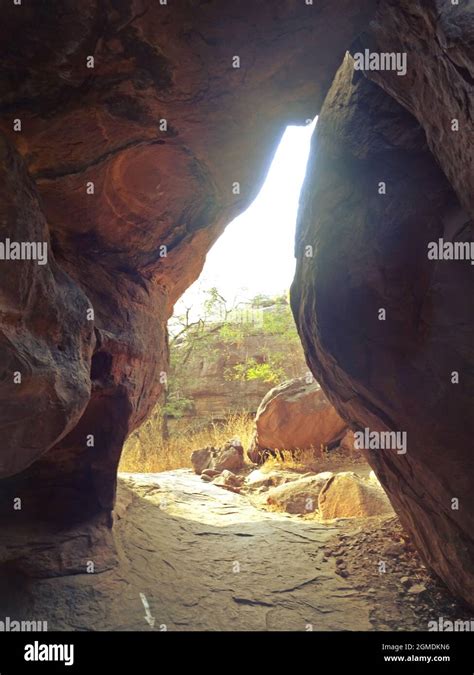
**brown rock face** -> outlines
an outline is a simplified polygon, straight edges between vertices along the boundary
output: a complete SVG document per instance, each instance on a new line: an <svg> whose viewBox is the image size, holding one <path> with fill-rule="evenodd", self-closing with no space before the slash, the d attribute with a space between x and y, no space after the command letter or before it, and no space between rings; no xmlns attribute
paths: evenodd
<svg viewBox="0 0 474 675"><path fill-rule="evenodd" d="M193 452L191 456L191 461L196 474L201 474L210 470L218 473L225 470L229 470L234 472L242 469L244 465L244 450L238 438L230 441L220 448L215 448L211 447L199 449Z"/></svg>
<svg viewBox="0 0 474 675"><path fill-rule="evenodd" d="M366 22L375 2L367 0L355 9L350 1L322 2L315 12L302 3L247 0L241 3L181 1L164 5L137 0L53 0L4 6L0 30L2 130L10 141L1 144L2 200L0 206L2 235L50 242L48 264L41 268L32 262L0 263L2 286L2 376L0 384L3 436L0 464L1 485L0 519L11 520L13 498L23 498L17 521L55 520L69 525L113 508L117 464L124 439L147 415L161 392L160 373L167 370L166 321L178 296L199 274L207 251L229 221L255 198L280 136L288 122L303 123L316 114L348 44ZM22 385L11 383L17 370L22 375Z"/></svg>
<svg viewBox="0 0 474 675"><path fill-rule="evenodd" d="M199 428L214 422L222 421L227 415L243 413L255 415L262 400L272 385L262 379L248 380L232 379L235 366L252 361L259 363L267 362L268 354L278 354L284 364L285 372L285 379L300 376L308 371L302 348L296 350L293 345L288 345L285 337L270 335L266 335L262 330L262 334L246 335L240 342L224 343L217 340L211 343L211 348L205 356L191 353L185 364L186 379L180 387L180 394L191 402L189 408L177 419L167 417L167 426L170 433L178 432L194 425Z"/></svg>
<svg viewBox="0 0 474 675"><path fill-rule="evenodd" d="M353 472L341 472L330 478L319 493L318 503L319 515L324 519L359 517L366 517L393 514L393 510L387 496L380 486L370 481L363 479Z"/></svg>
<svg viewBox="0 0 474 675"><path fill-rule="evenodd" d="M270 489L266 498L266 504L276 509L295 514L307 514L315 511L318 506L318 497L326 482L334 475L330 472L325 472L312 476L304 477Z"/></svg>
<svg viewBox="0 0 474 675"><path fill-rule="evenodd" d="M255 420L256 431L254 444L256 449L267 449L293 450L318 449L333 444L343 437L346 424L328 400L317 382L308 384L304 378L298 378L284 383L270 390L260 404Z"/></svg>
<svg viewBox="0 0 474 675"><path fill-rule="evenodd" d="M365 449L365 453L406 527L410 530L425 559L454 592L474 604L474 523L472 438L474 433L473 401L473 279L470 261L428 260L427 250L430 241L472 240L472 214L465 211L473 195L468 186L472 154L472 87L452 62L460 59L459 52L445 53L439 49L431 10L422 12L420 3L403 3L383 3L371 35L382 39L395 20L399 30L399 38L409 53L407 78L380 73L376 76L408 108L415 111L424 129L406 110L354 70L352 60L347 58L334 82L318 122L300 210L296 250L298 262L291 300L310 367L335 407L354 430L396 431L406 433L407 451L403 454L394 449ZM460 109L461 131L452 133L445 123L448 115L454 117ZM425 64L425 44L437 58ZM464 31L459 27L459 49L463 46ZM444 170L444 175L429 149L429 144ZM446 177L455 173L458 177L450 184ZM465 21L472 21L472 13L466 12Z"/></svg>
<svg viewBox="0 0 474 675"><path fill-rule="evenodd" d="M2 451L0 457L0 478L11 475L26 468L67 433L79 420L90 397L90 361L94 344L93 324L87 321L86 311L89 304L86 296L48 255L49 237L48 230L33 181L29 177L21 158L5 137L0 136L0 221L2 225L2 247L8 247L8 242L31 242L42 247L37 261L1 260L2 284L1 293L2 329L0 333L0 352L2 379L1 388L3 400L0 410L0 425L2 429Z"/></svg>
<svg viewBox="0 0 474 675"><path fill-rule="evenodd" d="M255 198L285 124L303 122L317 113L347 49L407 53L407 75L385 70L355 73L348 59L338 73L320 116L302 201L296 253L299 261L291 300L308 362L329 399L353 429L407 433L407 454L384 450L365 450L371 464L428 563L455 592L474 605L473 400L473 334L472 267L465 261L429 261L426 248L430 241L471 241L474 210L473 155L474 10L471 2L408 0L321 0L312 6L290 1L244 0L238 3L183 0L164 5L137 0L54 0L3 6L0 33L0 172L0 239L48 242L48 262L0 260L1 298L1 341L0 560L21 559L23 543L49 548L50 519L68 526L85 521L104 524L114 502L117 466L124 438L145 418L161 392L160 374L167 369L166 323L176 299L199 274L207 251L226 225ZM59 537L67 543L67 563L57 570L78 570L74 533ZM15 546L3 534L12 524L12 504L20 498L23 508L15 514ZM53 550L41 564L42 573L54 573ZM89 530L85 526L79 556L82 561Z"/></svg>

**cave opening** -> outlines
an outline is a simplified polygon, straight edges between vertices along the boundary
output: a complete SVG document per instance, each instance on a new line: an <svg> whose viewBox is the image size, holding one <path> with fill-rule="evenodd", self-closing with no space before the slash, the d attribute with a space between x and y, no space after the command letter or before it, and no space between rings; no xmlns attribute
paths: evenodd
<svg viewBox="0 0 474 675"><path fill-rule="evenodd" d="M160 470L189 465L189 454L181 456L178 447L183 437L192 438L192 447L214 444L226 437L237 437L250 449L253 421L260 403L268 391L290 379L310 377L289 304L289 290L295 270L294 239L299 198L305 175L312 135L317 122L317 117L301 126L289 126L284 130L259 193L250 206L230 223L208 253L201 274L178 301L168 324L170 363L165 392L143 427L132 434L123 452L122 467L126 470L141 470L145 467ZM160 451L156 452L156 438L160 438Z"/></svg>
<svg viewBox="0 0 474 675"><path fill-rule="evenodd" d="M393 513L388 499L356 444L354 434L329 401L308 367L290 305L289 291L295 272L294 244L300 195L304 182L313 134L318 118L304 126L289 126L283 133L259 193L247 210L231 221L209 251L201 274L177 302L168 324L169 365L163 393L146 422L129 436L122 455L120 470L125 473L172 474L184 470L236 492L283 487L278 483L295 482L291 489L281 495L265 495L263 506L302 515L323 513L317 496L336 478L335 497L326 501L324 518L373 515L368 512ZM270 477L261 479L260 470Z"/></svg>

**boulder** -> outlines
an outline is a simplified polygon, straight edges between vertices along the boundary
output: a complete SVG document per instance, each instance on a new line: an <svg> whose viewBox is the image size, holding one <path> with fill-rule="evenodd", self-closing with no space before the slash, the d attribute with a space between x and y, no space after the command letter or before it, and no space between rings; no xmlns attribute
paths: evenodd
<svg viewBox="0 0 474 675"><path fill-rule="evenodd" d="M327 481L319 494L318 506L320 517L324 519L374 516L388 514L393 514L393 509L384 491L370 480L365 480L353 472L342 472L335 475Z"/></svg>
<svg viewBox="0 0 474 675"><path fill-rule="evenodd" d="M204 469L201 475L203 476L205 475L213 479L217 476L219 475L219 471L217 471L213 469Z"/></svg>
<svg viewBox="0 0 474 675"><path fill-rule="evenodd" d="M238 471L244 467L244 451L239 439L234 439L226 444L221 448L216 448L211 446L194 451L191 455L191 462L195 473L201 475L205 470L210 477L225 470Z"/></svg>
<svg viewBox="0 0 474 675"><path fill-rule="evenodd" d="M244 477L236 475L231 471L226 469L211 482L216 485L228 489L235 492L240 492L240 489L244 481Z"/></svg>
<svg viewBox="0 0 474 675"><path fill-rule="evenodd" d="M222 448L217 450L212 458L210 468L220 472L225 470L238 471L244 467L244 450L239 440L233 440L228 443Z"/></svg>
<svg viewBox="0 0 474 675"><path fill-rule="evenodd" d="M288 381L270 390L262 401L258 409L255 422L256 426L255 437L248 457L257 462L266 449L303 450L330 446L338 441L346 428L346 424L338 414L316 382L307 383L305 378L298 378Z"/></svg>
<svg viewBox="0 0 474 675"><path fill-rule="evenodd" d="M194 470L196 474L200 475L209 468L213 455L214 448L210 447L206 447L194 451L191 455L191 462Z"/></svg>
<svg viewBox="0 0 474 675"><path fill-rule="evenodd" d="M295 277L291 291L292 306L310 369L338 411L352 429L406 433L406 454L371 448L362 449L426 564L458 595L474 606L474 502L472 494L474 417L473 322L472 304L474 277L468 260L430 259L431 242L472 242L472 219L474 215L474 173L472 169L472 76L472 11L468 4L401 2L380 2L378 17L356 50L389 51L407 55L407 76L369 71L366 76L377 80L378 87L354 69L354 62L348 56L331 86L316 127L298 214ZM452 119L459 125L459 132L451 132Z"/></svg>
<svg viewBox="0 0 474 675"><path fill-rule="evenodd" d="M302 478L302 474L294 472L273 470L274 471L264 472L259 469L253 471L245 478L245 486L252 490L265 489L298 480Z"/></svg>
<svg viewBox="0 0 474 675"><path fill-rule="evenodd" d="M316 475L304 477L298 480L292 481L270 489L266 499L266 504L279 510L294 514L302 514L314 512L318 506L318 498L320 493L324 486L333 474L330 472L324 472Z"/></svg>

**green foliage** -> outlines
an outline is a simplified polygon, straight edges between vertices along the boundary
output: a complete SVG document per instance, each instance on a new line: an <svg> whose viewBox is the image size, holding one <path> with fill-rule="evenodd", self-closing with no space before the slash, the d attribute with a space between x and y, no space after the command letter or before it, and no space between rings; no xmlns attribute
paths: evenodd
<svg viewBox="0 0 474 675"><path fill-rule="evenodd" d="M301 349L299 339L287 298L283 295L273 298L263 295L255 296L251 301L229 308L216 287L206 290L206 298L203 304L203 313L197 321L190 322L188 310L184 316L174 317L174 336L171 340L169 389L164 409L167 414L173 417L181 417L191 410L193 401L180 393L191 390L196 383L192 381L190 372L196 372L196 368L189 368L188 364L200 361L207 366L222 355L233 364L224 369L223 378L228 381L261 381L273 386L293 376L292 366L297 360L301 363ZM246 339L252 336L259 336L258 359L253 356L236 364L233 355L237 347L245 346Z"/></svg>
<svg viewBox="0 0 474 675"><path fill-rule="evenodd" d="M175 419L180 419L193 408L193 400L180 395L178 392L172 392L168 397L167 395L166 401L161 409L164 415L171 417Z"/></svg>
<svg viewBox="0 0 474 675"><path fill-rule="evenodd" d="M285 372L278 359L269 359L269 361L261 363L257 362L255 358L249 358L246 362L238 364L226 370L225 375L225 379L230 380L245 381L260 380L274 385L285 379Z"/></svg>

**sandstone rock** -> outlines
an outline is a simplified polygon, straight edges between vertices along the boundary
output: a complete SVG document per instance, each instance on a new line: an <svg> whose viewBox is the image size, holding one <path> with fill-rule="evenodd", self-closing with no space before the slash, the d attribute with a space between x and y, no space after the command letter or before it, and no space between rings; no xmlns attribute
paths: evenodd
<svg viewBox="0 0 474 675"><path fill-rule="evenodd" d="M191 462L194 470L196 474L202 474L204 470L210 468L211 460L212 462L214 448L206 447L194 451L191 455Z"/></svg>
<svg viewBox="0 0 474 675"><path fill-rule="evenodd" d="M50 241L51 262L46 267L1 264L3 353L0 397L4 435L1 464L0 516L10 517L12 498L20 493L28 506L18 518L52 522L52 527L111 513L114 503L117 468L124 439L145 420L164 389L160 373L168 371L167 320L178 297L199 276L207 252L229 222L247 207L256 196L285 125L303 122L317 113L344 52L373 12L375 1L329 3L319 12L308 12L306 6L289 2L275 6L265 0L244 0L236 7L227 3L182 3L174 7L138 1L51 0L51 11L41 2L5 5L0 26L2 114L1 127L26 165L18 172L11 154L2 152L2 189L0 210L3 234L14 233L24 241ZM24 387L11 386L14 371L23 371ZM232 69L231 54L242 54L242 69ZM241 193L235 196L228 190L238 175ZM92 48L95 60L93 78L86 62ZM22 120L21 134L13 129L14 119Z"/></svg>
<svg viewBox="0 0 474 675"><path fill-rule="evenodd" d="M11 242L39 242L43 248L44 259L40 265L36 260L0 260L2 325L0 329L0 426L4 438L0 455L0 478L5 478L26 469L44 453L62 438L77 424L87 405L91 393L90 362L96 341L92 323L87 321L86 314L90 301L79 285L66 275L58 265L51 249L51 241L37 190L27 171L24 161L13 145L0 132L0 218L3 248L8 237Z"/></svg>
<svg viewBox="0 0 474 675"><path fill-rule="evenodd" d="M427 589L425 585L417 583L412 586L408 589L408 594L419 595L425 593Z"/></svg>
<svg viewBox="0 0 474 675"><path fill-rule="evenodd" d="M244 481L244 477L235 475L232 471L225 469L222 473L213 480L213 483L222 487L240 488Z"/></svg>
<svg viewBox="0 0 474 675"><path fill-rule="evenodd" d="M219 475L219 471L217 471L213 469L205 469L202 471L202 475L205 475L211 478L214 478Z"/></svg>
<svg viewBox="0 0 474 675"><path fill-rule="evenodd" d="M406 430L409 446L406 456L366 451L369 460L428 565L459 595L474 606L474 509L472 499L473 378L472 369L472 268L466 263L426 260L427 243L433 240L470 241L474 211L472 156L473 4L415 0L325 3L314 13L302 4L247 0L237 3L182 3L176 9L125 1L63 0L53 22L43 3L25 3L21 12L11 2L1 11L3 131L17 149L3 153L2 223L19 234L43 238L47 228L56 266L24 276L2 264L2 283L7 289L2 326L5 355L0 390L6 441L3 453L0 511L8 520L13 496L21 494L28 505L18 519L66 524L109 514L114 503L117 466L124 438L145 419L161 391L160 373L167 370L166 321L178 296L199 274L207 251L229 221L254 199L284 125L315 115L346 49L369 48L407 54L407 76L384 70L362 74L347 63L336 78L320 116L301 201L296 250L298 260L292 303L309 365L340 415L354 428ZM227 53L251 54L251 65L231 72ZM10 387L17 365L27 375L28 387ZM93 79L85 64L93 44L96 64ZM242 192L233 199L228 190L237 175ZM157 119L172 120L166 133L157 130ZM94 321L83 321L85 308L94 308ZM95 184L94 198L84 196L87 183ZM13 117L22 119L22 133L13 130ZM461 373L460 384L452 385L451 372ZM386 321L378 321L379 308L387 308ZM168 256L159 257L159 245L167 245ZM20 154L27 170L15 169ZM451 509L453 495L464 506ZM304 257L306 246L312 246L314 256ZM94 447L86 445L88 435L97 439Z"/></svg>
<svg viewBox="0 0 474 675"><path fill-rule="evenodd" d="M330 472L324 472L319 474L294 481L270 489L266 501L267 505L271 506L288 513L297 514L302 514L314 512L318 506L318 498L320 493L324 486L333 474Z"/></svg>
<svg viewBox="0 0 474 675"><path fill-rule="evenodd" d="M244 467L244 451L240 442L231 442L215 453L212 459L210 468L220 472L225 470L238 471Z"/></svg>
<svg viewBox="0 0 474 675"><path fill-rule="evenodd" d="M201 474L208 469L216 475L227 469L233 471L238 471L244 467L244 450L239 440L232 440L221 448L207 447L194 451L191 455L191 462L196 474Z"/></svg>
<svg viewBox="0 0 474 675"><path fill-rule="evenodd" d="M318 384L314 382L309 385L303 377L286 382L270 390L260 404L256 417L256 433L254 446L249 453L250 458L257 456L259 451L267 448L292 450L317 449L333 444L341 437L346 425L329 402Z"/></svg>
<svg viewBox="0 0 474 675"><path fill-rule="evenodd" d="M369 480L373 483L379 486L381 486L380 482L375 473L372 469L369 474Z"/></svg>
<svg viewBox="0 0 474 675"><path fill-rule="evenodd" d="M390 545L383 550L383 555L394 557L398 557L406 552L406 547L401 543L395 543Z"/></svg>
<svg viewBox="0 0 474 675"><path fill-rule="evenodd" d="M441 238L449 242L472 239L473 174L465 153L472 155L472 87L465 78L472 69L472 12L466 3L456 11L450 3L403 2L380 2L378 18L364 37L375 51L384 48L407 53L408 75L367 73L382 89L356 73L349 58L337 75L318 121L300 203L297 230L297 269L292 291L292 305L310 368L335 407L352 428L406 431L407 454L378 450L363 450L424 561L455 593L474 605L474 510L472 496L472 439L474 435L472 349L472 266L462 261L428 260L428 244ZM448 142L451 118L458 118L463 131ZM453 371L464 373L463 386L453 385L450 375ZM451 509L453 495L467 508ZM378 320L379 308L387 308L386 321ZM306 246L313 246L313 258L304 258ZM391 188L379 195L380 182ZM390 91L408 111L382 90Z"/></svg>
<svg viewBox="0 0 474 675"><path fill-rule="evenodd" d="M274 335L256 325L252 334L244 334L237 342L222 341L215 332L215 326L209 325L209 336L205 338L211 355L203 360L200 350L191 351L186 361L186 379L180 386L180 394L193 403L176 419L167 417L167 426L171 434L193 427L201 428L212 422L220 422L228 415L242 413L254 416L269 387L268 383L260 379L250 380L230 379L226 376L237 365L253 360L258 363L266 362L269 354L279 353L283 357L286 377L291 378L299 376L307 370L304 358L302 347L289 343L285 335ZM282 306L265 309L265 312L275 316ZM172 369L169 378L175 377Z"/></svg>
<svg viewBox="0 0 474 675"><path fill-rule="evenodd" d="M342 472L335 475L327 481L320 493L318 505L320 515L323 519L359 517L366 517L394 513L388 499L383 490L376 487L368 481L364 480L352 472Z"/></svg>
<svg viewBox="0 0 474 675"><path fill-rule="evenodd" d="M256 469L246 476L245 483L250 489L258 489L264 487L275 487L279 485L298 480L302 478L302 474L295 472L274 470L272 471L266 472Z"/></svg>

